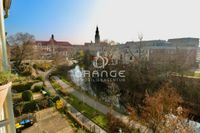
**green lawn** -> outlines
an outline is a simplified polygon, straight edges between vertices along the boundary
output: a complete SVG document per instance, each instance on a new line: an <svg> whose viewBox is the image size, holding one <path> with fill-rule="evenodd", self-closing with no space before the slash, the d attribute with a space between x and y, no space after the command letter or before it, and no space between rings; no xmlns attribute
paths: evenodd
<svg viewBox="0 0 200 133"><path fill-rule="evenodd" d="M68 95L68 99L67 99L69 103L73 106L78 110L81 112L87 117L96 123L100 126L105 129L107 129L107 122L108 124L107 118L104 114L100 112L88 105L84 103L80 100L74 96L72 95Z"/></svg>
<svg viewBox="0 0 200 133"><path fill-rule="evenodd" d="M63 89L61 87L61 86L58 85L54 80L50 80L51 84L52 85L54 89L59 90Z"/></svg>
<svg viewBox="0 0 200 133"><path fill-rule="evenodd" d="M81 90L81 88L74 83L70 81L68 81L65 77L61 76L60 79L67 84L72 87L78 90Z"/></svg>
<svg viewBox="0 0 200 133"><path fill-rule="evenodd" d="M60 79L67 84L71 86L73 86L71 82L67 81L63 76L60 76Z"/></svg>
<svg viewBox="0 0 200 133"><path fill-rule="evenodd" d="M195 72L194 77L196 77L200 78L200 73L196 73Z"/></svg>

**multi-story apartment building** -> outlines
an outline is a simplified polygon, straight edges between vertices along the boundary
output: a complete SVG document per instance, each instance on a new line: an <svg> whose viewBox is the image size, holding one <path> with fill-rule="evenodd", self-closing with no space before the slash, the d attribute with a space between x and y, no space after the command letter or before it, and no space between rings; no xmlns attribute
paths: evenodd
<svg viewBox="0 0 200 133"><path fill-rule="evenodd" d="M58 54L66 57L68 56L68 50L69 52L71 48L71 44L69 42L63 41L57 41L54 39L54 35L52 35L49 41L36 41L35 46L35 47L40 55L40 58L43 59L51 59L54 55Z"/></svg>
<svg viewBox="0 0 200 133"><path fill-rule="evenodd" d="M199 45L199 39L197 38L179 38L175 39L169 39L168 41L162 40L143 41L139 42L127 42L118 46L118 53L120 53L120 56L116 56L119 57L115 59L120 60L122 60L124 64L127 64L132 62L136 60L135 59L139 58L140 53L142 57L151 62L155 64L163 64L171 62L179 61L178 62L183 65L194 66L196 63L197 54L197 50Z"/></svg>

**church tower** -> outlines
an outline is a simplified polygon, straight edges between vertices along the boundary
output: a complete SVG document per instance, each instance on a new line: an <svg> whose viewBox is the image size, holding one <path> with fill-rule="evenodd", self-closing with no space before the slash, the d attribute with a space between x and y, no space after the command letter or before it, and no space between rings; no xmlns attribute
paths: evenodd
<svg viewBox="0 0 200 133"><path fill-rule="evenodd" d="M99 44L100 42L100 38L98 26L96 27L95 40L95 44Z"/></svg>
<svg viewBox="0 0 200 133"><path fill-rule="evenodd" d="M51 46L51 50L52 54L51 52L52 56L55 54L55 43L54 45L55 41L54 36L52 33L49 43L50 41Z"/></svg>

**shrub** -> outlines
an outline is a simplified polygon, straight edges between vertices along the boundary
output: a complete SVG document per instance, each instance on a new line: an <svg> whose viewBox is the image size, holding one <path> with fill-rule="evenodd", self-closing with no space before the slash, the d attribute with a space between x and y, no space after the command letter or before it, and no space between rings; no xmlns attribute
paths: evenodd
<svg viewBox="0 0 200 133"><path fill-rule="evenodd" d="M43 109L49 107L48 99L44 99L44 100L39 101L38 106L39 104L40 110L42 108Z"/></svg>
<svg viewBox="0 0 200 133"><path fill-rule="evenodd" d="M38 109L37 106L37 102L35 101L31 101L29 102L24 104L23 111L23 113L28 113L36 111Z"/></svg>
<svg viewBox="0 0 200 133"><path fill-rule="evenodd" d="M33 98L32 92L29 90L25 91L22 93L22 99L25 101L31 101Z"/></svg>
<svg viewBox="0 0 200 133"><path fill-rule="evenodd" d="M38 69L45 72L46 71L48 70L52 67L51 63L45 62L43 63L39 63L34 65L33 67L36 69Z"/></svg>
<svg viewBox="0 0 200 133"><path fill-rule="evenodd" d="M10 76L11 75L10 72L1 72L0 75L0 85L3 85L9 82Z"/></svg>
<svg viewBox="0 0 200 133"><path fill-rule="evenodd" d="M44 90L47 92L46 96L50 97L51 95L51 94L48 90Z"/></svg>
<svg viewBox="0 0 200 133"><path fill-rule="evenodd" d="M38 69L38 66L35 64L33 64L33 68L36 69Z"/></svg>
<svg viewBox="0 0 200 133"><path fill-rule="evenodd" d="M33 82L20 83L16 85L13 85L12 88L14 90L18 93L28 90L30 90L31 86L36 82L34 81L35 82L31 81Z"/></svg>
<svg viewBox="0 0 200 133"><path fill-rule="evenodd" d="M48 105L49 107L53 107L54 105L54 103L51 97L50 99L49 97L48 101Z"/></svg>
<svg viewBox="0 0 200 133"><path fill-rule="evenodd" d="M38 76L36 79L36 80L43 81L44 81L43 77L42 76Z"/></svg>
<svg viewBox="0 0 200 133"><path fill-rule="evenodd" d="M58 100L60 100L60 97L58 96L54 96L56 97L52 97L54 98L52 99L54 103Z"/></svg>
<svg viewBox="0 0 200 133"><path fill-rule="evenodd" d="M34 86L34 89L31 91L34 92L38 92L42 90L43 88L43 86L39 85Z"/></svg>
<svg viewBox="0 0 200 133"><path fill-rule="evenodd" d="M115 117L110 113L108 113L107 116L109 123L108 122L108 127L109 133L116 133L120 131L121 130L123 132L128 133L132 133L136 131L134 129L130 129L130 127L122 122L121 120Z"/></svg>

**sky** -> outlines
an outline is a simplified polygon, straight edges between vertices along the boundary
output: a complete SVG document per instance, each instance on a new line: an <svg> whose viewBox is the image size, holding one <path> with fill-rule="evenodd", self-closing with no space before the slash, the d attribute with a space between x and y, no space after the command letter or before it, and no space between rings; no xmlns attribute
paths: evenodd
<svg viewBox="0 0 200 133"><path fill-rule="evenodd" d="M116 42L123 43L127 41L138 41L138 34L143 34L144 40L149 40L162 39L166 40L170 38L191 37L200 37L200 19L199 15L200 11L199 0L12 0L12 3L9 18L5 20L6 28L8 35L12 35L18 32L27 32L34 35L37 40L49 40L51 35L54 34L56 40L67 41L73 44L83 44L86 42L94 41L94 35L96 26L98 25L100 32L101 40L112 40Z"/></svg>

